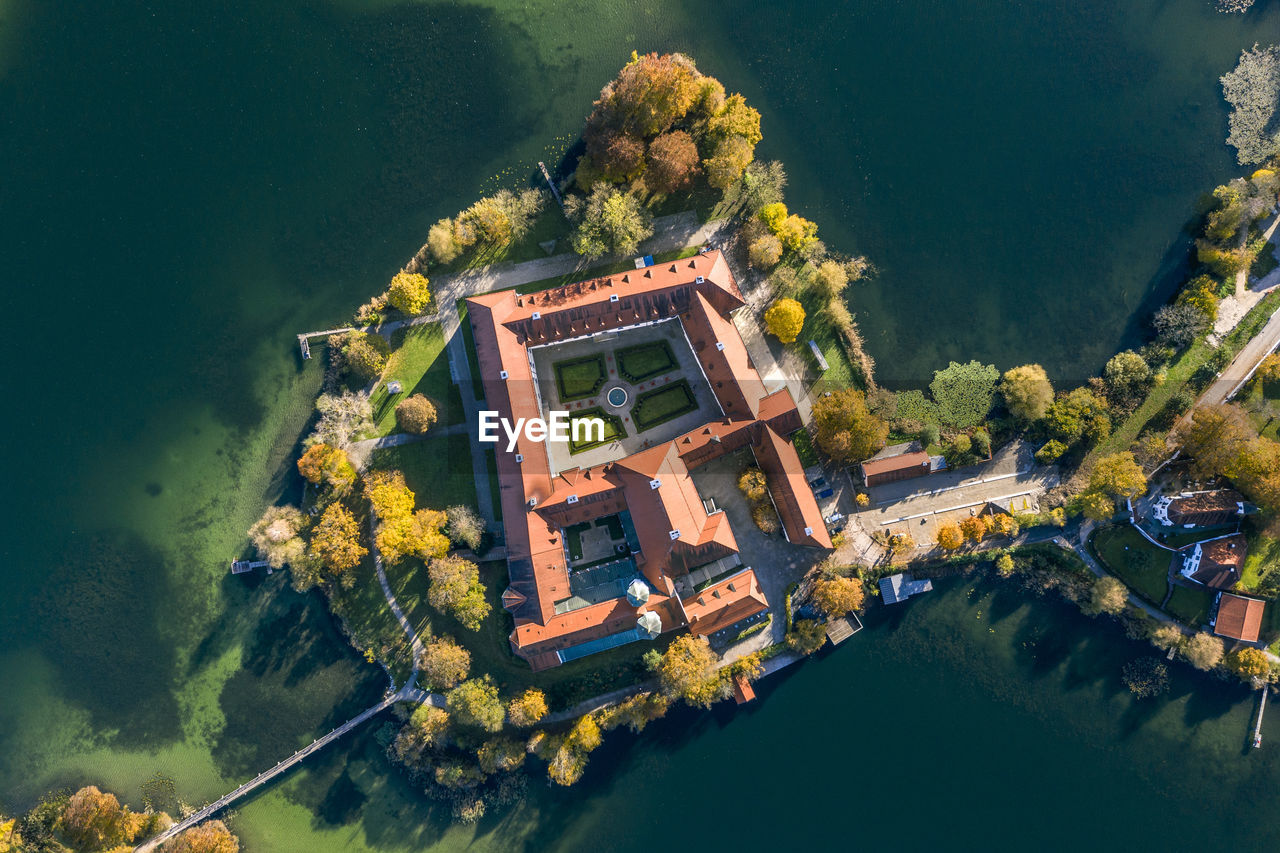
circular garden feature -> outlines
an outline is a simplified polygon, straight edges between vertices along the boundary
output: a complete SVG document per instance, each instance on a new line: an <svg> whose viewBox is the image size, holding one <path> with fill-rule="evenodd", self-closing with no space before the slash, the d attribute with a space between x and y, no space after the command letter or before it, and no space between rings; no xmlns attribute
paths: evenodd
<svg viewBox="0 0 1280 853"><path fill-rule="evenodd" d="M614 408L621 408L628 402L628 393L622 386L616 386L607 391L606 399L609 405Z"/></svg>

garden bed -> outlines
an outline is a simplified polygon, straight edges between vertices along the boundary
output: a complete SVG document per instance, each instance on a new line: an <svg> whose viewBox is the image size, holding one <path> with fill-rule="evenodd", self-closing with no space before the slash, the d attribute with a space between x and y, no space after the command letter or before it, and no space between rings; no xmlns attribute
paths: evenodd
<svg viewBox="0 0 1280 853"><path fill-rule="evenodd" d="M640 394L635 405L630 412L637 429L642 432L697 410L698 405L688 381L684 379Z"/></svg>
<svg viewBox="0 0 1280 853"><path fill-rule="evenodd" d="M556 362L553 367L557 389L562 403L594 397L603 387L608 376L603 355L595 354L579 358Z"/></svg>
<svg viewBox="0 0 1280 853"><path fill-rule="evenodd" d="M635 384L675 370L679 366L670 344L665 340L659 340L618 349L614 354L620 375L630 383Z"/></svg>
<svg viewBox="0 0 1280 853"><path fill-rule="evenodd" d="M610 443L626 436L626 431L620 418L615 415L608 414L601 407L595 407L588 409L569 413L569 451L572 455ZM576 421L597 418L604 422L605 426L603 438L599 440L592 440L574 441L574 425Z"/></svg>

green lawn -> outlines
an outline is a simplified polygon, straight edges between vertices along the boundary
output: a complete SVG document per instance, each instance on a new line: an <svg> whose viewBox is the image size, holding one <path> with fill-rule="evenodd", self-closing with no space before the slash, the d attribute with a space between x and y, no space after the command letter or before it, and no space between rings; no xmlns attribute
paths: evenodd
<svg viewBox="0 0 1280 853"><path fill-rule="evenodd" d="M475 507L477 499L471 460L470 438L465 434L429 437L421 441L399 446L376 450L370 460L373 468L400 470L404 474L407 485L415 493L419 507L442 509L459 504Z"/></svg>
<svg viewBox="0 0 1280 853"><path fill-rule="evenodd" d="M1162 603L1168 589L1167 577L1172 554L1150 544L1129 524L1103 527L1094 533L1089 545L1099 561L1138 594L1158 606Z"/></svg>
<svg viewBox="0 0 1280 853"><path fill-rule="evenodd" d="M397 432L394 410L399 401L412 394L423 394L436 404L441 425L460 423L464 418L460 396L450 377L447 358L444 353L445 342L442 326L438 323L398 329L393 336L393 351L383 372L382 379L372 394L371 401L374 411L376 437ZM404 389L398 394L388 394L386 384L390 380L398 380Z"/></svg>
<svg viewBox="0 0 1280 853"><path fill-rule="evenodd" d="M1276 585L1280 583L1280 540L1259 533L1249 536L1249 550L1242 572L1240 584L1244 590L1255 591L1262 587L1262 593L1271 594Z"/></svg>
<svg viewBox="0 0 1280 853"><path fill-rule="evenodd" d="M819 461L810 436L806 429L800 429L791 436L792 441L803 466L807 467L818 464Z"/></svg>
<svg viewBox="0 0 1280 853"><path fill-rule="evenodd" d="M688 381L683 379L639 394L635 404L631 410L631 417L638 431L644 431L693 411L697 410L697 403Z"/></svg>
<svg viewBox="0 0 1280 853"><path fill-rule="evenodd" d="M618 349L614 354L620 375L633 384L667 373L675 369L678 365L670 345L665 339Z"/></svg>
<svg viewBox="0 0 1280 853"><path fill-rule="evenodd" d="M473 386L473 395L478 402L486 399L477 357L471 324L468 319L468 314L465 299L459 299L456 304L460 320L460 326L468 359L468 364Z"/></svg>
<svg viewBox="0 0 1280 853"><path fill-rule="evenodd" d="M553 364L553 370L561 402L567 402L590 398L597 394L605 384L607 373L603 354L598 353L588 356L560 361Z"/></svg>
<svg viewBox="0 0 1280 853"><path fill-rule="evenodd" d="M1175 586L1166 611L1182 621L1193 626L1200 626L1207 622L1209 609L1215 594L1206 588L1202 589L1193 589L1182 586Z"/></svg>
<svg viewBox="0 0 1280 853"><path fill-rule="evenodd" d="M329 596L331 609L352 635L357 648L371 652L389 666L399 685L405 682L412 668L412 654L406 635L388 607L375 573L372 558L368 555L352 571L355 581L349 590L336 585ZM362 520L362 530L367 531L367 520Z"/></svg>
<svg viewBox="0 0 1280 853"><path fill-rule="evenodd" d="M1255 377L1236 401L1248 412L1250 420L1261 435L1272 440L1280 441L1280 382L1268 386L1259 379Z"/></svg>
<svg viewBox="0 0 1280 853"><path fill-rule="evenodd" d="M569 444L570 456L610 442L625 436L627 432L620 418L615 415L607 413L600 407L595 407L569 413L569 423L570 439ZM602 440L574 440L574 431L575 421L598 418L604 422L605 427ZM583 430L584 439L587 433Z"/></svg>

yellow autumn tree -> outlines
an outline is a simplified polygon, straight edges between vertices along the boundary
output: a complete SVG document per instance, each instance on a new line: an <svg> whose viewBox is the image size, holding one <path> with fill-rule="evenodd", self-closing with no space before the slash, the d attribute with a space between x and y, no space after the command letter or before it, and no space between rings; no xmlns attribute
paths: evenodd
<svg viewBox="0 0 1280 853"><path fill-rule="evenodd" d="M393 277L387 292L388 303L406 314L416 315L425 311L433 303L428 280L425 276L415 273L400 272Z"/></svg>
<svg viewBox="0 0 1280 853"><path fill-rule="evenodd" d="M335 501L326 508L310 535L309 552L333 573L340 573L358 564L368 551L359 541L359 528L353 514L340 502Z"/></svg>
<svg viewBox="0 0 1280 853"><path fill-rule="evenodd" d="M774 302L772 306L765 312L764 317L767 330L783 343L789 343L794 342L802 330L805 318L805 311L798 301L788 298L783 298Z"/></svg>
<svg viewBox="0 0 1280 853"><path fill-rule="evenodd" d="M936 537L938 546L947 550L955 550L962 546L965 540L964 535L959 526L953 523L942 524L938 529Z"/></svg>

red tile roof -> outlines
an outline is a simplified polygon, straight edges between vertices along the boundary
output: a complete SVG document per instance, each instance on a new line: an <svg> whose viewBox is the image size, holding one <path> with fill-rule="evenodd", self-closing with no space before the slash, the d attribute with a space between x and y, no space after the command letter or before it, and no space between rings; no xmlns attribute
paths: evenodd
<svg viewBox="0 0 1280 853"><path fill-rule="evenodd" d="M768 602L759 587L754 571L748 568L710 586L682 601L691 633L697 636L708 635L769 609Z"/></svg>
<svg viewBox="0 0 1280 853"><path fill-rule="evenodd" d="M871 477L889 472L920 467L927 467L930 463L930 456L925 451L913 451L889 457L869 459L861 463L862 470L865 477Z"/></svg>
<svg viewBox="0 0 1280 853"><path fill-rule="evenodd" d="M691 258L527 295L505 290L467 299L487 406L509 420L542 416L526 347L660 319L679 319L725 417L662 444L610 463L552 474L545 446L521 436L513 453L496 445L499 492L506 532L510 585L502 600L517 624L511 636L512 646L538 669L559 663L554 651L622 630L646 607L660 614L664 631L696 622L705 634L769 607L750 572L750 592L711 596L711 604L692 604L667 597L675 592L671 577L737 552L737 542L723 512L708 515L688 469L747 445L766 458L762 463L791 541L828 548L832 545L792 444L781 437L802 427L795 401L785 388L768 394L728 313L745 304L722 253L710 252ZM593 518L628 510L640 544L637 565L660 594L639 610L620 599L557 615L554 604L571 596L560 528Z"/></svg>
<svg viewBox="0 0 1280 853"><path fill-rule="evenodd" d="M1265 609L1265 602L1228 593L1222 593L1220 600L1214 630L1214 634L1251 643L1257 642L1260 635L1263 614Z"/></svg>

